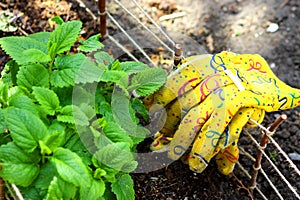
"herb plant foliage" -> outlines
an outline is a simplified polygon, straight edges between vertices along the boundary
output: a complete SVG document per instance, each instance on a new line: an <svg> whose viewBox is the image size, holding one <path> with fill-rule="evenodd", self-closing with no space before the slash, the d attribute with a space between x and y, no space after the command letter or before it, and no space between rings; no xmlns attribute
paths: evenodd
<svg viewBox="0 0 300 200"><path fill-rule="evenodd" d="M54 20L59 24L53 32L40 32L24 37L8 37L0 38L1 48L13 58L5 66L0 79L0 163L2 168L0 176L9 183L13 183L17 185L25 199L116 199L123 200L134 199L133 181L129 173L135 170L138 164L135 159L136 145L145 138L149 131L139 124L142 116L147 121L147 112L140 99L131 96L133 91L140 96L149 95L159 88L166 80L166 73L160 68L150 68L145 64L137 62L120 62L101 50L103 46L99 41L99 35L93 36L84 41L78 38L82 25L80 21L63 22L58 16ZM75 54L69 52L76 42L80 44Z"/></svg>

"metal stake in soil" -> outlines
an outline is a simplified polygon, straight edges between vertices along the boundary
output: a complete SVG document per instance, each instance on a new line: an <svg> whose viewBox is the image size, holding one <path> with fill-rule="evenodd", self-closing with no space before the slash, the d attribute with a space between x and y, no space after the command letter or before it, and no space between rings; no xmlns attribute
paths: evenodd
<svg viewBox="0 0 300 200"><path fill-rule="evenodd" d="M98 0L98 8L100 12L100 27L101 41L104 41L106 39L107 35L107 27L106 23L107 25L106 14L107 16L106 9L106 0Z"/></svg>
<svg viewBox="0 0 300 200"><path fill-rule="evenodd" d="M179 44L175 44L174 47L174 52L175 50L174 57L174 66L176 66L181 62L182 56L182 52L181 45Z"/></svg>
<svg viewBox="0 0 300 200"><path fill-rule="evenodd" d="M262 131L261 141L260 142L260 146L259 150L257 154L256 161L253 167L254 169L252 177L250 183L250 189L253 190L256 186L256 181L258 173L261 167L262 154L263 154L262 152L266 147L269 140L269 134L264 131ZM268 132L273 134L276 129L287 117L285 114L283 114L267 129L270 131Z"/></svg>

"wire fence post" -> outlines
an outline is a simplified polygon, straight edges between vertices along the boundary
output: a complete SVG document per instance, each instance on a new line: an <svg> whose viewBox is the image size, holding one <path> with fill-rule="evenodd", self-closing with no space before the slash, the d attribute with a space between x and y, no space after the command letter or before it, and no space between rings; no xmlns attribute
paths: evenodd
<svg viewBox="0 0 300 200"><path fill-rule="evenodd" d="M266 147L269 140L270 133L273 134L276 129L287 117L287 116L283 114L268 128L269 133L263 130L262 133L260 144L260 147L256 157L256 161L253 167L254 171L253 172L252 177L250 181L250 189L253 190L256 186L256 181L258 173L258 172L261 168L261 163L263 151Z"/></svg>
<svg viewBox="0 0 300 200"><path fill-rule="evenodd" d="M107 16L106 9L106 0L98 0L98 7L100 14L100 29L101 39L99 40L104 41L107 37L107 23L106 14Z"/></svg>
<svg viewBox="0 0 300 200"><path fill-rule="evenodd" d="M180 44L175 44L174 47L174 65L175 67L181 62L182 58L182 54L183 52Z"/></svg>

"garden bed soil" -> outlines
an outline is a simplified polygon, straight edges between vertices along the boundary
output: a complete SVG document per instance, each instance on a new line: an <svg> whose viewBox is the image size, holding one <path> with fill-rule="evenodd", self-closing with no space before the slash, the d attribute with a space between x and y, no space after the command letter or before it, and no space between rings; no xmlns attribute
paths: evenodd
<svg viewBox="0 0 300 200"><path fill-rule="evenodd" d="M200 0L189 1L181 0L139 0L142 6L156 22L160 23L163 29L177 41L175 42L182 44L185 56L204 53L215 53L224 50L229 50L239 53L257 53L261 55L267 60L275 74L283 81L292 86L300 88L300 0L257 0L253 1L241 0L214 0L210 1ZM253 198L258 199L263 199L256 191L251 195L248 190L249 179L241 172L240 168L236 168L232 174L225 176L219 173L213 160L202 174L197 174L191 171L181 161L176 161L164 167L154 171L142 173L132 173L135 186L136 199L249 199ZM0 31L0 37L15 35L31 34L36 32L53 30L53 25L48 21L52 16L59 15L65 20L80 20L84 23L82 37L86 38L99 32L99 20L94 20L76 0L60 1L56 4L50 0L21 1L13 0L5 0L0 2L0 10L9 10L19 16L14 22L20 29L10 33ZM279 114L284 113L288 115L288 119L279 127L274 137L286 153L295 153L300 154L300 125L299 108L286 111L267 114L263 124L267 126L271 124ZM155 40L147 36L148 32L141 30L135 21L119 6L108 1L108 10L126 30L131 33L133 38L142 43L150 57L159 64L163 63L162 55L168 58L168 54L160 54L165 51ZM277 150L270 144L266 150L267 154L272 155L275 163L282 171L299 192L300 188L299 176L292 172L282 155L276 154ZM269 165L264 161L263 166L267 174L283 194L285 199L296 199L292 193ZM268 182L259 175L258 180L259 185L268 199L278 199ZM153 23L143 15L137 13L138 9L130 0L122 0L121 2L130 7L133 13L150 27L154 27ZM240 139L240 145L254 156L258 150L243 133ZM106 49L120 59L129 60L128 56L120 55L110 41L105 41ZM108 30L110 34L120 38L120 42L124 38L116 26L108 19ZM151 160L140 158L140 166L153 165L160 162L161 157L159 155ZM241 154L240 163L251 172L253 161ZM149 145L153 139L149 138L137 147L139 152L149 152ZM0 71L10 57L0 50ZM97 4L91 0L82 1L97 15ZM175 13L183 16L159 22L160 17ZM125 42L123 44L137 56L141 55L136 53L135 47ZM250 132L258 139L260 134L258 129L251 129ZM300 168L300 161L294 161L296 165Z"/></svg>

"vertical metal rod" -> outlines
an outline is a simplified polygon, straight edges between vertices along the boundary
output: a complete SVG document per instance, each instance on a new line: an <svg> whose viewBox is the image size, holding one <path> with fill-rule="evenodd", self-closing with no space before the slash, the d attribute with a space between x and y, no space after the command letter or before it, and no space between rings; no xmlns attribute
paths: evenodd
<svg viewBox="0 0 300 200"><path fill-rule="evenodd" d="M98 0L98 7L100 14L100 27L101 41L104 41L106 38L107 31L107 27L106 10L106 0Z"/></svg>
<svg viewBox="0 0 300 200"><path fill-rule="evenodd" d="M174 65L176 66L181 62L182 56L182 49L180 44L175 44L174 47L174 52L175 50L174 57Z"/></svg>
<svg viewBox="0 0 300 200"><path fill-rule="evenodd" d="M261 167L262 154L263 154L262 152L266 147L269 140L269 138L268 134L264 131L262 131L262 134L260 144L260 148L257 154L256 161L253 167L254 169L252 177L250 181L250 189L254 189L256 185L256 181L258 173ZM287 116L284 114L283 114L267 129L271 132L274 132L279 125L286 119L287 119Z"/></svg>

